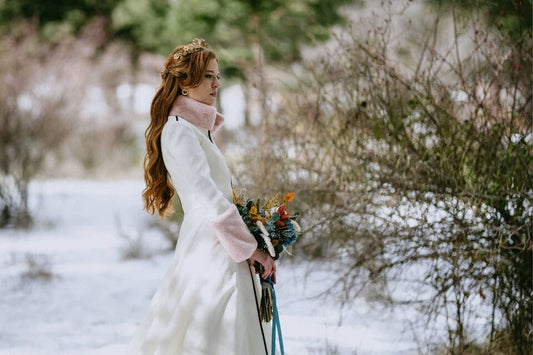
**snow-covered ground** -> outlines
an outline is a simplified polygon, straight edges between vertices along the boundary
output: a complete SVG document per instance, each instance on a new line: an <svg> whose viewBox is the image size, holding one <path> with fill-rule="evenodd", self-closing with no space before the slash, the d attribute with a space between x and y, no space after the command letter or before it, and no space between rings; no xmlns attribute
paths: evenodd
<svg viewBox="0 0 533 355"><path fill-rule="evenodd" d="M102 181L51 180L33 183L31 187L31 203L36 216L36 225L30 230L0 230L0 355L89 354L118 354L131 337L148 306L149 301L171 260L172 252L160 252L165 246L165 241L157 231L149 227L151 219L142 209L141 193L143 186L142 181ZM315 297L334 276L326 269L303 263L297 264L290 261L287 255L278 264L278 283L276 288L286 355L322 354L416 354L417 347L407 326L409 313L391 312L373 308L362 300L356 300L350 309L342 311L333 299ZM129 244L124 235L140 241L154 257L142 259L123 259L124 252Z"/></svg>

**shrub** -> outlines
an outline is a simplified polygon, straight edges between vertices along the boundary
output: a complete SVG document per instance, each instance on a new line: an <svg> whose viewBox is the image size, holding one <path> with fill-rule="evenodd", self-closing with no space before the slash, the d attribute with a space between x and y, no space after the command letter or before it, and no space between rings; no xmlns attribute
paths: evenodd
<svg viewBox="0 0 533 355"><path fill-rule="evenodd" d="M263 136L268 136L268 144L261 147L261 168L248 172L249 181L262 181L261 189L293 189L300 198L303 224L309 227L299 246L318 256L334 260L339 272L337 287L331 290L349 302L372 285L391 294L379 299L415 305L429 321L443 320L446 339L427 339L428 344L445 342L452 353L463 353L486 338L494 342L499 331L506 330L512 340L507 351L522 354L530 353L533 330L532 264L533 176L532 90L531 85L532 51L531 29L520 33L519 40L484 24L484 9L480 8L470 16L462 16L452 7L432 14L426 11L421 21L411 21L413 8L409 1L405 8L385 7L384 16L360 19L342 32L320 52L310 52L307 61L299 70L298 79L288 83L290 90L277 98L271 117L265 119Z"/></svg>

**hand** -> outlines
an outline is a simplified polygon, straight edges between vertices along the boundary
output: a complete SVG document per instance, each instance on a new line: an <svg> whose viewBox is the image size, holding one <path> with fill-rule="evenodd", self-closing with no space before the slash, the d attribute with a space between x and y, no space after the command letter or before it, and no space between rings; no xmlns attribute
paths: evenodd
<svg viewBox="0 0 533 355"><path fill-rule="evenodd" d="M252 255L248 260L250 266L253 266L256 261L263 266L263 271L261 276L264 280L269 276L271 276L273 283L276 283L276 268L274 260L271 256L257 249L256 249Z"/></svg>

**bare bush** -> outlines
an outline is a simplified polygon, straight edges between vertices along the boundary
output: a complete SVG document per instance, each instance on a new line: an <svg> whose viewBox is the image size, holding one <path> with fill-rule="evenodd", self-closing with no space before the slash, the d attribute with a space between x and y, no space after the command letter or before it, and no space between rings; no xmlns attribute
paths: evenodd
<svg viewBox="0 0 533 355"><path fill-rule="evenodd" d="M164 220L157 217L150 217L142 227L128 228L122 225L120 218L116 217L115 225L118 234L125 242L121 252L123 259L141 259L150 258L157 254L172 251L176 248L181 222L183 214L180 206L174 201L174 206L180 209L170 218ZM160 244L154 244L154 239L161 240Z"/></svg>
<svg viewBox="0 0 533 355"><path fill-rule="evenodd" d="M118 233L121 238L125 241L125 246L121 249L122 258L127 260L130 259L141 259L150 258L153 254L145 247L145 237L143 231L138 229L131 231L127 231L117 222Z"/></svg>
<svg viewBox="0 0 533 355"><path fill-rule="evenodd" d="M109 42L105 31L106 19L95 17L76 38L68 34L57 34L55 42L41 40L37 24L27 21L18 22L3 28L0 38L0 86L2 93L0 102L0 227L8 225L27 226L31 221L28 200L29 183L38 176L85 176L89 174L98 176L123 175L134 165L137 171L141 164L141 149L137 137L135 121L140 115L134 111L135 99L134 90L139 80L146 80L145 71L155 71L155 60L152 56L141 54L133 57L129 48L119 42ZM119 97L118 92L121 85L133 88L128 98ZM147 67L139 72L133 63L139 63Z"/></svg>
<svg viewBox="0 0 533 355"><path fill-rule="evenodd" d="M24 280L37 280L50 281L54 276L52 269L51 261L49 256L45 255L27 254L25 258L25 262L26 268L23 272L21 276Z"/></svg>
<svg viewBox="0 0 533 355"><path fill-rule="evenodd" d="M445 342L447 353L465 353L477 346L493 347L497 344L507 344L505 351L522 354L531 353L533 300L532 296L533 146L531 87L532 48L531 31L526 31L518 41L484 25L482 8L471 17L459 16L453 7L431 14L426 12L422 21L412 21L410 1L404 9L391 6L385 9L385 15L358 20L352 27L339 33L336 40L306 62L298 78L280 100L262 134L270 136L266 151L261 157L261 167L247 173L251 181L262 181L261 189L293 189L299 197L304 223L308 228L299 246L314 256L334 259L340 276L337 285L332 291L347 303L371 289L386 291L379 299L395 303L415 305L435 328L446 329L439 337L427 340L427 351L435 351Z"/></svg>
<svg viewBox="0 0 533 355"><path fill-rule="evenodd" d="M56 91L54 83L59 79L61 63L51 63L47 58L49 49L39 44L39 40L35 27L25 22L1 37L0 72L0 83L2 94L0 104L0 205L2 211L0 226L13 222L18 225L27 225L30 221L28 206L28 183L42 170L45 155L59 147L66 136L71 132L72 126L68 116L70 107L69 100L75 97L67 88L61 92Z"/></svg>

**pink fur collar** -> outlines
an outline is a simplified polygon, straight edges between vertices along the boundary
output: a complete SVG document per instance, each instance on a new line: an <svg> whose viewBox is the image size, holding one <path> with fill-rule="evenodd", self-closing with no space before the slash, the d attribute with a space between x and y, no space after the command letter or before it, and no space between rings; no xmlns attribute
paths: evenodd
<svg viewBox="0 0 533 355"><path fill-rule="evenodd" d="M224 117L217 112L216 108L205 104L183 95L179 95L172 111L177 112L177 115L182 118L201 128L214 132L224 123Z"/></svg>

